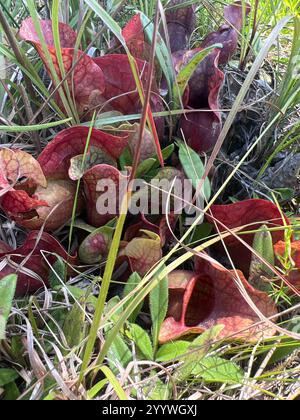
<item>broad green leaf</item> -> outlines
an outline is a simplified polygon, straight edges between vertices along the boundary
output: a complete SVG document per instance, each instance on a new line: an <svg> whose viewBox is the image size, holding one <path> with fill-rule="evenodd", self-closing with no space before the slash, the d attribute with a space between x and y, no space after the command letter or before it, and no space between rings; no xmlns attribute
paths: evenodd
<svg viewBox="0 0 300 420"><path fill-rule="evenodd" d="M50 270L49 277L49 283L52 289L62 286L66 277L67 268L66 264L61 257L57 256L57 260L54 264L52 269Z"/></svg>
<svg viewBox="0 0 300 420"><path fill-rule="evenodd" d="M123 298L127 296L135 290L135 289L142 280L139 274L135 272L129 278L124 288L123 294ZM128 321L134 323L136 320L141 310L144 303L144 301L141 301L139 306L135 309L128 319ZM127 300L127 304L128 306L133 299L134 299L135 295L134 293L128 302Z"/></svg>
<svg viewBox="0 0 300 420"><path fill-rule="evenodd" d="M197 53L180 71L176 79L177 83L173 86L173 96L174 104L173 109L179 108L181 103L181 98L182 98L190 80L199 65L214 49L218 48L222 48L222 44L216 44L204 49Z"/></svg>
<svg viewBox="0 0 300 420"><path fill-rule="evenodd" d="M19 376L17 372L15 370L11 369L7 369L1 368L0 371L0 386L2 387L6 385L15 381Z"/></svg>
<svg viewBox="0 0 300 420"><path fill-rule="evenodd" d="M147 180L150 176L150 180L151 178L157 175L157 170L160 166L159 160L158 160L157 156L153 156L153 157L145 161L145 165L148 160L152 162L152 159L156 160L155 161L153 164L151 169L149 169L147 173L142 174L143 176L147 175ZM175 146L173 143L162 150L162 155L165 162L172 154L174 152ZM141 173L140 169L139 168L137 173ZM143 164L144 163L140 164L143 165Z"/></svg>
<svg viewBox="0 0 300 420"><path fill-rule="evenodd" d="M202 223L204 224L198 225L196 226L194 230L193 234L190 241L193 244L195 244L207 238L211 234L212 230L213 229L211 224L207 223Z"/></svg>
<svg viewBox="0 0 300 420"><path fill-rule="evenodd" d="M293 199L294 195L294 189L290 188L277 188L274 190L275 194L277 192L280 196L281 200L285 201L289 201ZM272 195L270 198L271 199L273 199ZM273 193L273 191L271 192Z"/></svg>
<svg viewBox="0 0 300 420"><path fill-rule="evenodd" d="M174 360L175 360L186 354L189 348L191 343L187 341L179 341L181 340L165 344L158 349L156 356L156 361L159 362L168 362Z"/></svg>
<svg viewBox="0 0 300 420"><path fill-rule="evenodd" d="M114 341L109 350L107 356L110 367L111 368L113 372L118 372L117 363L121 364L125 369L132 360L132 353L128 346L120 334L117 334L114 339Z"/></svg>
<svg viewBox="0 0 300 420"><path fill-rule="evenodd" d="M160 379L157 379L153 378L153 383L149 387L147 386L145 387L144 394L149 401L166 401L170 399L170 384L163 383Z"/></svg>
<svg viewBox="0 0 300 420"><path fill-rule="evenodd" d="M212 328L206 331L202 334L194 339L192 343L190 343L190 348L191 350L198 349L198 357L201 353L201 355L206 355L206 354L217 339L219 335L224 328L224 325L217 325Z"/></svg>
<svg viewBox="0 0 300 420"><path fill-rule="evenodd" d="M177 379L181 381L186 380L191 376L193 371L207 354L210 351L213 344L224 327L223 325L217 325L211 329L206 331L201 335L196 338L189 346L185 355L181 359L184 363L179 367L175 375Z"/></svg>
<svg viewBox="0 0 300 420"><path fill-rule="evenodd" d="M25 365L26 363L22 341L22 337L20 336L12 336L10 340L10 352L16 364L17 363L20 365Z"/></svg>
<svg viewBox="0 0 300 420"><path fill-rule="evenodd" d="M277 363L284 360L288 357L295 352L300 350L300 342L297 340L292 340L291 338L283 337L280 342L270 343L270 347L271 346L277 347L269 362L269 366L275 365ZM298 317L289 322L284 326L289 330L295 333L300 333L300 318Z"/></svg>
<svg viewBox="0 0 300 420"><path fill-rule="evenodd" d="M112 315L111 314L110 319L112 322L116 322L121 314L123 309L122 305L117 308L120 302L120 298L119 296L115 296L109 300L106 305L104 312L104 314L111 313L109 312L114 311Z"/></svg>
<svg viewBox="0 0 300 420"><path fill-rule="evenodd" d="M255 233L253 244L253 249L264 259L274 267L275 265L275 255L273 243L272 235L267 226L263 225L259 231ZM262 276L273 276L272 270L269 269L256 255L252 254L251 264L250 269L249 281L253 286L262 291L266 291L267 292L272 290L272 287L270 283L266 281L264 281Z"/></svg>
<svg viewBox="0 0 300 420"><path fill-rule="evenodd" d="M168 146L162 150L162 152L164 160L166 160L171 156L174 151L175 147L174 144L172 144ZM159 163L157 158L156 157L157 163Z"/></svg>
<svg viewBox="0 0 300 420"><path fill-rule="evenodd" d="M179 152L179 158L185 173L188 179L191 180L193 187L197 190L200 182L205 172L205 168L200 157L196 152L183 142L178 142ZM202 193L208 201L211 196L211 187L209 179L206 178L202 189Z"/></svg>
<svg viewBox="0 0 300 420"><path fill-rule="evenodd" d="M212 356L201 359L195 366L191 373L192 380L199 378L206 382L213 383L242 384L244 377L244 373L235 363L216 356Z"/></svg>
<svg viewBox="0 0 300 420"><path fill-rule="evenodd" d="M146 359L147 360L153 360L154 356L151 340L148 334L143 328L136 324L130 324L128 333L126 334L130 337L129 338L133 340L135 344L141 352Z"/></svg>
<svg viewBox="0 0 300 420"><path fill-rule="evenodd" d="M174 151L175 147L175 146L173 143L162 150L163 159L166 160L171 156ZM157 157L155 156L152 157L155 158L157 167L159 167L159 161Z"/></svg>
<svg viewBox="0 0 300 420"><path fill-rule="evenodd" d="M68 313L64 322L63 329L67 342L70 348L71 349L80 345L85 338L86 328L84 305L82 307L76 302Z"/></svg>
<svg viewBox="0 0 300 420"><path fill-rule="evenodd" d="M154 349L156 349L158 344L158 339L161 326L167 314L168 306L168 279L166 276L151 292L149 297L150 305L150 310L152 322L152 333ZM161 268L163 269L166 267L164 266Z"/></svg>
<svg viewBox="0 0 300 420"><path fill-rule="evenodd" d="M6 327L8 319L12 306L13 299L15 294L17 282L17 275L14 274L7 276L0 281L0 340L5 339Z"/></svg>
<svg viewBox="0 0 300 420"><path fill-rule="evenodd" d="M132 360L132 353L122 336L120 332L114 337L114 341L107 354L107 356L110 367L115 374L118 370L116 367L116 362L120 364L125 368ZM122 307L118 308L110 318L110 322L104 329L106 335L115 323L117 322L122 311ZM120 297L116 296L110 300L107 304L105 309L105 313L107 313L114 309L120 302Z"/></svg>
<svg viewBox="0 0 300 420"><path fill-rule="evenodd" d="M136 174L137 179L148 173L154 166L156 164L156 160L152 158L150 158L140 163L140 164L137 170L137 176Z"/></svg>
<svg viewBox="0 0 300 420"><path fill-rule="evenodd" d="M15 382L11 382L4 386L5 391L4 398L2 398L6 401L17 401L21 394L19 389Z"/></svg>

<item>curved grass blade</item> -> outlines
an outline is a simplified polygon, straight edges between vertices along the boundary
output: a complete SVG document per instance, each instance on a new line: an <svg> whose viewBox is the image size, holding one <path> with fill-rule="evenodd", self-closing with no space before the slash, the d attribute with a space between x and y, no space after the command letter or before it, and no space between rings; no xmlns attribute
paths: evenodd
<svg viewBox="0 0 300 420"><path fill-rule="evenodd" d="M44 124L34 125L24 126L14 125L8 126L4 125L0 125L0 132L2 131L12 133L22 133L29 132L38 131L55 127L71 122L72 118L71 117L63 120L57 121L56 121Z"/></svg>
<svg viewBox="0 0 300 420"><path fill-rule="evenodd" d="M17 275L13 274L6 277L0 281L0 340L5 339L5 335L6 327L9 315L11 310L12 304L13 299L15 294L17 282Z"/></svg>
<svg viewBox="0 0 300 420"><path fill-rule="evenodd" d="M174 102L173 104L173 108L178 108L181 104L181 100L190 80L197 68L200 63L215 49L222 48L222 44L215 44L210 46L197 53L191 60L188 64L183 67L177 76L177 82L174 86L173 91L173 98Z"/></svg>
<svg viewBox="0 0 300 420"><path fill-rule="evenodd" d="M161 35L158 33L158 39L156 51L156 56L159 63L162 71L167 81L169 91L172 95L172 88L174 81L174 73L172 59L169 51ZM143 12L139 12L146 36L149 42L152 42L154 27L153 23L150 20Z"/></svg>

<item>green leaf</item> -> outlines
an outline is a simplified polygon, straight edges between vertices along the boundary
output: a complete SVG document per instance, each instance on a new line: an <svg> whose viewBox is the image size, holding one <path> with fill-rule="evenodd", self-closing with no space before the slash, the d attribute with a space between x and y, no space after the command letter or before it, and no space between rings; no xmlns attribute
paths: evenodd
<svg viewBox="0 0 300 420"><path fill-rule="evenodd" d="M107 303L105 307L104 314L107 314L113 311L114 311L110 317L110 319L113 323L117 321L122 312L123 308L123 307L119 305L121 300L119 296L114 296L114 297L110 299Z"/></svg>
<svg viewBox="0 0 300 420"><path fill-rule="evenodd" d="M120 215L117 221L116 228L112 243L109 252L103 276L99 297L98 297L94 315L83 359L79 377L79 384L83 381L86 370L91 360L98 332L105 307L105 305L117 259L120 246L120 243L127 214L128 209L127 200L123 199L122 201ZM98 359L102 362L106 354L101 351ZM104 346L103 349L107 350ZM113 342L115 337L114 335Z"/></svg>
<svg viewBox="0 0 300 420"><path fill-rule="evenodd" d="M108 383L108 379L104 379L100 381L89 390L88 389L87 393L89 399L94 399L101 391L107 384Z"/></svg>
<svg viewBox="0 0 300 420"><path fill-rule="evenodd" d="M15 294L17 282L17 275L14 274L7 276L0 281L0 340L5 339L6 327L8 319L12 306L13 299Z"/></svg>
<svg viewBox="0 0 300 420"><path fill-rule="evenodd" d="M147 175L147 179L149 178L151 179L157 175L157 169L160 168L160 163L157 157L158 156L153 156L149 159L155 159L155 162L150 170L145 174L143 175ZM175 148L175 146L173 143L162 150L162 155L165 162L173 153Z"/></svg>
<svg viewBox="0 0 300 420"><path fill-rule="evenodd" d="M289 356L297 351L299 352L300 348L300 344L299 340L294 340L289 337L281 337L280 342L276 341L270 343L270 347L276 348L268 364L270 367L281 361L286 360ZM296 334L300 334L300 317L295 317L286 324L284 325L287 330L291 331Z"/></svg>
<svg viewBox="0 0 300 420"><path fill-rule="evenodd" d="M154 386L152 382L151 386L146 386L144 391L144 395L146 395L147 400L152 401L166 401L170 399L170 384L163 383L160 379L153 378Z"/></svg>
<svg viewBox="0 0 300 420"><path fill-rule="evenodd" d="M139 274L135 272L129 278L124 288L123 294L123 298L127 296L133 292L138 285L142 280ZM140 304L130 316L127 321L134 323L136 320L143 306L144 302L143 300ZM132 301L135 298L136 294L133 294L131 298L127 301L127 305L129 305Z"/></svg>
<svg viewBox="0 0 300 420"><path fill-rule="evenodd" d="M116 11L121 4L122 4L123 0L107 0L107 8L110 13L112 13Z"/></svg>
<svg viewBox="0 0 300 420"><path fill-rule="evenodd" d="M217 325L212 328L206 331L202 334L194 339L192 343L190 343L190 348L191 350L198 349L198 356L201 354L203 357L211 348L211 347L217 339L219 335L224 328L224 325Z"/></svg>
<svg viewBox="0 0 300 420"><path fill-rule="evenodd" d="M267 226L263 225L255 234L253 244L253 249L264 259L274 267L275 265L275 255L274 251L272 235ZM271 270L254 254L252 255L249 278L249 281L252 285L260 290L265 291L272 291L272 286L269 282L264 281L262 276L273 276L272 270Z"/></svg>
<svg viewBox="0 0 300 420"><path fill-rule="evenodd" d="M172 88L174 81L174 71L173 64L170 52L165 43L161 35L158 33L157 45L155 53L161 69L166 79L168 86L170 94L172 93ZM144 29L147 40L151 45L153 38L154 26L150 19L143 13L139 12Z"/></svg>
<svg viewBox="0 0 300 420"><path fill-rule="evenodd" d="M140 164L137 170L137 176L136 174L137 179L146 174L153 168L156 163L156 159L152 158L149 158L140 163Z"/></svg>
<svg viewBox="0 0 300 420"><path fill-rule="evenodd" d="M36 6L35 2L32 0L27 0L27 4L34 26L34 27L39 39L39 43L41 44L41 48L47 64L47 67L55 86L59 86L60 80L55 68L51 55L47 47L46 43L41 26L39 15ZM69 117L73 118L72 112L69 104L64 90L62 86L58 88L58 92L65 110ZM55 27L54 29L53 37L55 38ZM59 46L55 47L60 50ZM58 3L57 0L53 3Z"/></svg>
<svg viewBox="0 0 300 420"><path fill-rule="evenodd" d="M38 131L55 127L65 124L71 121L71 117L63 120L59 121L50 122L46 124L31 125L27 126L12 125L8 126L4 125L0 125L0 131L16 133L22 133Z"/></svg>
<svg viewBox="0 0 300 420"><path fill-rule="evenodd" d="M67 268L66 264L61 257L58 256L56 261L50 271L49 276L49 283L51 287L52 288L61 287L66 277Z"/></svg>
<svg viewBox="0 0 300 420"><path fill-rule="evenodd" d="M200 378L206 382L210 383L214 382L215 383L240 384L243 382L244 376L244 372L234 363L225 359L215 356L204 358L199 361L194 368L191 373L193 379Z"/></svg>
<svg viewBox="0 0 300 420"><path fill-rule="evenodd" d="M190 241L193 245L207 238L211 234L212 230L213 229L211 224L209 223L204 223L200 225L198 225L196 226L192 235Z"/></svg>
<svg viewBox="0 0 300 420"><path fill-rule="evenodd" d="M7 401L15 401L21 396L20 391L17 386L15 382L10 382L9 384L5 385L4 390L5 388L4 400Z"/></svg>
<svg viewBox="0 0 300 420"><path fill-rule="evenodd" d="M113 343L109 349L107 356L109 363L110 367L114 373L118 372L119 371L116 367L116 362L120 363L125 369L132 360L132 353L128 346L120 334L117 334L114 339Z"/></svg>
<svg viewBox="0 0 300 420"><path fill-rule="evenodd" d="M152 322L152 333L154 349L156 349L158 344L158 339L161 326L167 314L168 306L168 279L166 276L150 293L149 299L150 301L150 310ZM165 266L162 266L161 270L165 269Z"/></svg>
<svg viewBox="0 0 300 420"><path fill-rule="evenodd" d="M275 264L275 256L274 252L272 236L271 233L266 225L265 225L261 227L259 231L255 233L253 244L253 249L259 254L268 262L273 265Z"/></svg>
<svg viewBox="0 0 300 420"><path fill-rule="evenodd" d="M77 300L84 300L84 301L86 305L91 305L95 310L97 302L97 298L91 294L92 293L87 294L87 291L75 286L65 286L68 291L69 291L70 295L74 297Z"/></svg>
<svg viewBox="0 0 300 420"><path fill-rule="evenodd" d="M181 359L184 363L179 367L176 373L176 378L180 381L186 380L191 377L194 370L211 349L213 344L224 327L223 325L218 325L209 330L205 331L202 335L198 336L189 346L185 355Z"/></svg>
<svg viewBox="0 0 300 420"><path fill-rule="evenodd" d="M199 52L182 68L177 76L176 83L173 88L173 92L174 104L173 109L179 108L181 103L181 98L182 98L190 80L199 65L214 49L218 48L222 48L222 44L216 44L204 49Z"/></svg>
<svg viewBox="0 0 300 420"><path fill-rule="evenodd" d="M186 341L179 341L181 340L165 344L158 349L156 356L156 361L159 362L168 362L174 360L175 360L186 354L190 346L190 342Z"/></svg>
<svg viewBox="0 0 300 420"><path fill-rule="evenodd" d="M172 144L168 146L162 150L162 153L164 160L167 160L172 154L174 152L175 146L176 145ZM156 159L158 165L159 163L159 162L157 158Z"/></svg>
<svg viewBox="0 0 300 420"><path fill-rule="evenodd" d="M124 47L126 47L126 43L122 35L122 29L106 10L95 0L84 0L87 5L94 11L97 16L101 18L104 23L108 28L118 39Z"/></svg>
<svg viewBox="0 0 300 420"><path fill-rule="evenodd" d="M172 154L174 152L175 146L173 143L162 150L162 155L164 160L167 160ZM156 164L158 168L160 165L158 158L155 156L152 157L156 160Z"/></svg>
<svg viewBox="0 0 300 420"><path fill-rule="evenodd" d="M117 373L116 362L120 363L125 369L132 360L132 353L122 336L119 332L114 338L113 344L110 347L107 356L109 363L110 367L114 373ZM112 325L113 325L117 322L122 311L122 307L118 308L110 318L110 322L104 329L106 335L110 330ZM114 309L120 302L120 297L116 296L107 303L105 310L105 313L107 313Z"/></svg>
<svg viewBox="0 0 300 420"><path fill-rule="evenodd" d="M129 338L133 340L136 345L146 359L147 360L153 360L154 358L154 354L152 346L151 340L148 334L143 328L136 324L130 324L128 333L126 334L130 337Z"/></svg>
<svg viewBox="0 0 300 420"><path fill-rule="evenodd" d="M2 368L4 369L0 369L0 386L2 387L13 382L19 377L18 373L15 370L11 369L6 369Z"/></svg>
<svg viewBox="0 0 300 420"><path fill-rule="evenodd" d="M187 178L191 180L193 187L197 190L198 186L205 172L205 168L200 157L196 152L183 142L178 142L179 152L179 158ZM202 193L206 200L208 201L211 196L211 187L210 182L208 178L206 178L202 189Z"/></svg>
<svg viewBox="0 0 300 420"><path fill-rule="evenodd" d="M100 369L106 377L118 396L119 400L124 401L128 400L128 398L125 392L121 386L118 380L115 376L113 372L106 366L101 366Z"/></svg>
<svg viewBox="0 0 300 420"><path fill-rule="evenodd" d="M71 309L67 315L64 322L63 329L67 342L70 348L71 349L80 345L85 338L86 328L85 317L84 306L83 308L76 302Z"/></svg>
<svg viewBox="0 0 300 420"><path fill-rule="evenodd" d="M281 200L285 201L289 201L293 199L294 195L294 190L291 188L277 188L273 191L279 193ZM272 196L271 198L273 198Z"/></svg>

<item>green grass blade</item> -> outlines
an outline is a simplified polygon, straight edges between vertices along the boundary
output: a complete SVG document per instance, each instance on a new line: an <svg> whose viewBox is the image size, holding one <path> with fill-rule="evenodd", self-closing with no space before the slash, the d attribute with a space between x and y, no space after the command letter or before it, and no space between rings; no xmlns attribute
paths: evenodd
<svg viewBox="0 0 300 420"><path fill-rule="evenodd" d="M22 133L29 132L38 131L55 127L71 122L72 118L68 118L66 119L43 124L36 125L22 126L16 125L8 126L4 125L0 125L0 131L2 131L12 133Z"/></svg>
<svg viewBox="0 0 300 420"><path fill-rule="evenodd" d="M119 247L127 214L127 195L122 202L121 215L119 216L115 232L110 249L106 265L96 309L90 331L88 340L85 351L83 360L79 379L79 383L81 383L84 377L85 373L87 369L92 356L93 351L96 340L99 327L104 310L109 288L117 257L119 251Z"/></svg>
<svg viewBox="0 0 300 420"><path fill-rule="evenodd" d="M5 338L6 327L8 319L12 306L13 299L15 294L17 282L17 275L14 274L7 276L0 281L0 340L4 340Z"/></svg>
<svg viewBox="0 0 300 420"><path fill-rule="evenodd" d="M106 377L111 385L115 391L118 397L121 401L127 401L128 399L127 395L126 394L121 386L119 382L111 370L106 366L102 366L100 369Z"/></svg>
<svg viewBox="0 0 300 420"><path fill-rule="evenodd" d="M45 39L43 35L40 23L40 19L36 9L35 2L32 0L28 0L27 2L31 17L33 21L35 29L38 35L43 52L44 56L45 56L52 80L54 81L54 85L57 86L61 83L55 69L52 59L47 47ZM60 86L58 90L61 99L65 110L66 110L67 114L70 118L74 118L73 114L63 88ZM76 122L76 117L75 120Z"/></svg>
<svg viewBox="0 0 300 420"><path fill-rule="evenodd" d="M173 67L172 58L168 49L161 35L158 33L158 39L156 51L156 57L160 65L161 69L163 73L166 78L170 94L172 92L172 88L174 81L174 71ZM144 13L140 12L141 19L144 29L147 40L151 43L153 38L154 25Z"/></svg>
<svg viewBox="0 0 300 420"><path fill-rule="evenodd" d="M52 28L54 44L57 58L61 75L61 79L64 80L66 75L63 59L61 47L59 27L59 16L60 0L53 0L52 11ZM72 113L75 117L76 120L79 124L79 117L77 112L75 103L71 95L68 83L66 79L63 83L63 87Z"/></svg>
<svg viewBox="0 0 300 420"><path fill-rule="evenodd" d="M149 296L150 310L152 322L152 336L154 351L155 353L158 346L158 341L160 329L163 322L167 314L168 306L168 277L164 277L162 281L160 281L156 287L152 290ZM161 268L164 269L164 267Z"/></svg>

